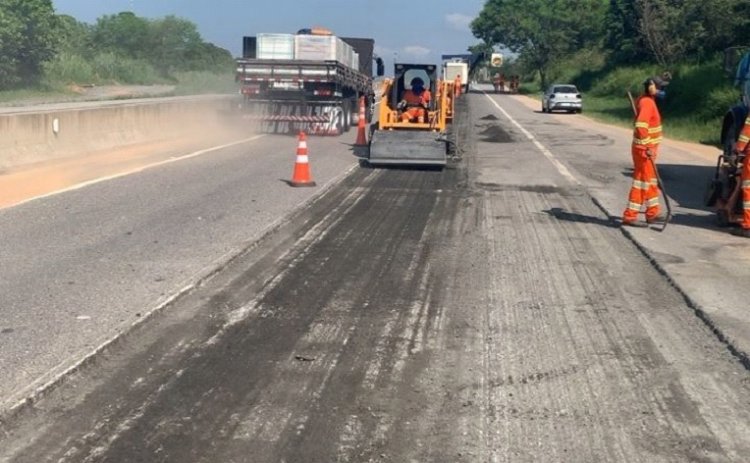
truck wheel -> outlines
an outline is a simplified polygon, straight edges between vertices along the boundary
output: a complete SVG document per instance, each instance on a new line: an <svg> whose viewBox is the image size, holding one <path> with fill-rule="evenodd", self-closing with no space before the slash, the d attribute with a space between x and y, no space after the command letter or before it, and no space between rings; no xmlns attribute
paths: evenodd
<svg viewBox="0 0 750 463"><path fill-rule="evenodd" d="M352 124L352 112L351 105L346 101L342 107L343 127L343 132L345 133L349 131Z"/></svg>
<svg viewBox="0 0 750 463"><path fill-rule="evenodd" d="M337 136L341 135L344 133L345 121L344 123L345 116L343 108L341 111L339 111L336 117L335 122L335 131Z"/></svg>

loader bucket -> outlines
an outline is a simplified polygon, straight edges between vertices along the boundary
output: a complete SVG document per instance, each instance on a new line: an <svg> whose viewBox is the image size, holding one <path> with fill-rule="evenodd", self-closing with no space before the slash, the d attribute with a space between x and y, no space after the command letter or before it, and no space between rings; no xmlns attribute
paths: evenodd
<svg viewBox="0 0 750 463"><path fill-rule="evenodd" d="M429 131L401 130L375 130L371 137L369 160L370 164L376 165L385 164L444 166L447 162L447 147L443 134Z"/></svg>

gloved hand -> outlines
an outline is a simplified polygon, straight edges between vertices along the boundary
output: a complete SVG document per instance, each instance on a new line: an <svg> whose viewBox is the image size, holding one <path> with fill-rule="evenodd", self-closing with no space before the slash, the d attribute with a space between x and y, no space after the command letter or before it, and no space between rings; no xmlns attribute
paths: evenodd
<svg viewBox="0 0 750 463"><path fill-rule="evenodd" d="M406 109L407 105L407 101L406 100L402 100L398 103L397 108L397 109L402 110Z"/></svg>
<svg viewBox="0 0 750 463"><path fill-rule="evenodd" d="M647 148L645 152L647 158L651 159L653 156L653 151L649 148Z"/></svg>

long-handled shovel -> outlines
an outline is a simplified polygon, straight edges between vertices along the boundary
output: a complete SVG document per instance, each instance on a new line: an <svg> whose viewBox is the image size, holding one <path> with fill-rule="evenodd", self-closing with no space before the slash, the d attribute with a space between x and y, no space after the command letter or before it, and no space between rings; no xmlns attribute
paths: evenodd
<svg viewBox="0 0 750 463"><path fill-rule="evenodd" d="M667 212L664 222L661 228L657 229L659 232L663 232L666 228L672 216L671 204L658 170L658 169L652 156L649 155L648 158L655 173L658 187L660 190L664 199L665 204ZM634 116L637 116L637 112L634 99L630 91L628 91L627 94L630 101Z"/></svg>

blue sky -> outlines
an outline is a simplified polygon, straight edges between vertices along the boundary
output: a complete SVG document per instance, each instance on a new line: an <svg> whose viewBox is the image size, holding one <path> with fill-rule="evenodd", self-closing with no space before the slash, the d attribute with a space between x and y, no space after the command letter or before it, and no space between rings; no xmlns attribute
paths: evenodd
<svg viewBox="0 0 750 463"><path fill-rule="evenodd" d="M391 72L394 57L403 62L439 63L441 54L464 53L468 46L479 42L471 34L468 24L481 10L485 0L446 1L442 0L402 1L388 0L52 0L57 13L70 15L81 21L92 24L102 15L128 11L147 18L159 18L171 14L187 19L195 23L204 39L230 51L235 57L241 53L242 36L266 32L295 32L299 29L314 26L324 26L340 36L375 38L376 50L386 61L387 70Z"/></svg>

